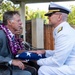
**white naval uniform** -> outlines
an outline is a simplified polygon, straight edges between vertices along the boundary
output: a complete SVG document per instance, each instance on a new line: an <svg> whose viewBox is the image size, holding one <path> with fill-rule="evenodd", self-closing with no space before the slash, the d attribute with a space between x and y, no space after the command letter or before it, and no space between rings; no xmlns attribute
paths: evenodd
<svg viewBox="0 0 75 75"><path fill-rule="evenodd" d="M62 23L55 28L53 33L55 41L55 48L52 52L52 50L46 50L46 57L48 58L40 59L37 61L38 66L39 64L40 66L40 67L38 71L38 75L75 75L75 31L66 21Z"/></svg>

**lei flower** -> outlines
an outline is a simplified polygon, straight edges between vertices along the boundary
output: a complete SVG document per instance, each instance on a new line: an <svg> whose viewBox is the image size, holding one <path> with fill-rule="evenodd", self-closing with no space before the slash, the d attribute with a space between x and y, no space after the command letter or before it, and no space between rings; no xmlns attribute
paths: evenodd
<svg viewBox="0 0 75 75"><path fill-rule="evenodd" d="M18 50L23 50L24 49L24 45L23 47L22 42L20 39L21 38L16 38L15 35L13 39L10 33L10 30L5 26L4 25L0 25L0 29L3 30L6 35L6 37L7 37L10 48L11 52L15 55L17 54Z"/></svg>

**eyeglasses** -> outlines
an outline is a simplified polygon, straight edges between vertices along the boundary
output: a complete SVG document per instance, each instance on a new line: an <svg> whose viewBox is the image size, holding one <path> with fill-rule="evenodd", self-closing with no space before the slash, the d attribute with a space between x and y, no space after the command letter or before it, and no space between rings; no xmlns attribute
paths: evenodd
<svg viewBox="0 0 75 75"><path fill-rule="evenodd" d="M50 17L54 14L55 15L61 15L61 13L57 12L52 12L54 13L50 13L48 17Z"/></svg>
<svg viewBox="0 0 75 75"><path fill-rule="evenodd" d="M48 17L51 17L55 12L54 13L50 13Z"/></svg>

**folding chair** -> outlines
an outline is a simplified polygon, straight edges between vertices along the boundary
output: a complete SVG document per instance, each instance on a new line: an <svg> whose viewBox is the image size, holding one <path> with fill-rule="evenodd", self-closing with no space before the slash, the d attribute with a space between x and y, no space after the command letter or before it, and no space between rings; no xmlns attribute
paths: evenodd
<svg viewBox="0 0 75 75"><path fill-rule="evenodd" d="M0 66L1 74L0 75L3 74L1 75L5 75L5 71L8 69L10 73L10 75L12 75L12 70L10 66L7 62L0 62Z"/></svg>

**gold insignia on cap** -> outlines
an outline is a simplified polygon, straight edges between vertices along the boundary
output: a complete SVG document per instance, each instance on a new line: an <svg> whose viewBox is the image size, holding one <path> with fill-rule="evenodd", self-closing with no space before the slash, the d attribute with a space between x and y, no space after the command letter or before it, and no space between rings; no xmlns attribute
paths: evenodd
<svg viewBox="0 0 75 75"><path fill-rule="evenodd" d="M48 13L57 12L61 11L58 9L55 10L49 10Z"/></svg>
<svg viewBox="0 0 75 75"><path fill-rule="evenodd" d="M61 26L58 30L58 33L64 28L62 27Z"/></svg>

